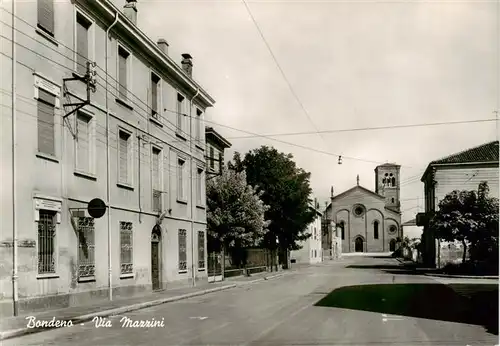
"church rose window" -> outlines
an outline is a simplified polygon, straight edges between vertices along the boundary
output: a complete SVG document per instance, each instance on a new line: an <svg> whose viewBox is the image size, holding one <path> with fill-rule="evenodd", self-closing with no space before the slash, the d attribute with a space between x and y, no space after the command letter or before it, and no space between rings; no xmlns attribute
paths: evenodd
<svg viewBox="0 0 500 346"><path fill-rule="evenodd" d="M397 229L396 226L392 225L389 227L389 233L392 234L396 233Z"/></svg>
<svg viewBox="0 0 500 346"><path fill-rule="evenodd" d="M354 214L357 216L361 216L363 213L363 207L359 206L356 206L354 209Z"/></svg>

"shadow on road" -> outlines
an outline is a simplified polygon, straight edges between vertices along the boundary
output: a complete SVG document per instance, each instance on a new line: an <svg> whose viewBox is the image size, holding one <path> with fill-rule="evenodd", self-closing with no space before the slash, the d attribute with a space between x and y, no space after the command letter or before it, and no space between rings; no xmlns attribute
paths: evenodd
<svg viewBox="0 0 500 346"><path fill-rule="evenodd" d="M315 306L341 308L428 319L468 324L481 325L485 327L489 333L498 335L498 285L486 284L454 284L450 285L436 284L380 284L376 285L363 285L342 287L333 291L315 304Z"/></svg>
<svg viewBox="0 0 500 346"><path fill-rule="evenodd" d="M389 270L406 269L410 269L412 268L405 266L400 265L402 264L383 264L379 265L349 265L344 268L355 269L370 269Z"/></svg>

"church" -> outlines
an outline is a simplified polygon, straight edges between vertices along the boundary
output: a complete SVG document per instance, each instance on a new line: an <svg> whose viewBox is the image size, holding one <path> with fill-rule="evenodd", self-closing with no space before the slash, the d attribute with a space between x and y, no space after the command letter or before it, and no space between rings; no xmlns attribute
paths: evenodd
<svg viewBox="0 0 500 346"><path fill-rule="evenodd" d="M336 224L337 234L340 238L342 243L342 253L363 252L382 252L395 251L397 239L400 235L401 216L400 205L400 165L386 163L375 168L375 192L364 187L359 184L359 174L355 186L340 194L335 196L332 186L331 201L326 210L326 217Z"/></svg>

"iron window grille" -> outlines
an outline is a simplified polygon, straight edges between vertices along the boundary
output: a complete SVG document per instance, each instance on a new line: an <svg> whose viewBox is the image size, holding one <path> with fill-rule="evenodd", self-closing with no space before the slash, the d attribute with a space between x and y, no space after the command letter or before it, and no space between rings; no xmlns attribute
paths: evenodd
<svg viewBox="0 0 500 346"><path fill-rule="evenodd" d="M133 271L133 227L131 222L125 222L121 221L120 224L120 240L121 246L120 250L121 250L120 254L121 266L120 270L121 274L131 274Z"/></svg>
<svg viewBox="0 0 500 346"><path fill-rule="evenodd" d="M56 272L55 257L55 237L56 233L55 212L43 210L39 210L38 233L38 274L50 274Z"/></svg>
<svg viewBox="0 0 500 346"><path fill-rule="evenodd" d="M94 276L95 272L95 247L94 243L95 235L94 218L90 217L78 217L78 235L79 239L78 242L79 246L78 259L78 277L87 277Z"/></svg>

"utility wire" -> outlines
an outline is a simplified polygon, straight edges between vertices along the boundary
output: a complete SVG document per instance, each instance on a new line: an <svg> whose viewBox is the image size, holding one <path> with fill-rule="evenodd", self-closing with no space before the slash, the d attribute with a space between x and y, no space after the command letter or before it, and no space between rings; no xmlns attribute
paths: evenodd
<svg viewBox="0 0 500 346"><path fill-rule="evenodd" d="M311 124L312 124L316 134L318 134L327 148L325 138L321 134L312 120L308 112L305 108L288 79L269 44L264 35L250 9L248 5L245 0L242 1L255 26L258 31L270 54L291 92L294 97L308 119Z"/></svg>
<svg viewBox="0 0 500 346"><path fill-rule="evenodd" d="M426 123L415 124L401 125L394 125L375 127L354 128L348 129L326 130L319 131L319 133L331 133L350 132L367 131L389 129L421 127L436 126L449 125L462 124L475 123L490 122L498 120L495 118L490 118L488 119L469 120L453 121L446 122ZM265 136L272 137L295 136L316 134L318 132L296 132L292 133L286 133L268 134ZM229 137L226 139L240 139L255 138L255 136L239 136L235 137Z"/></svg>

